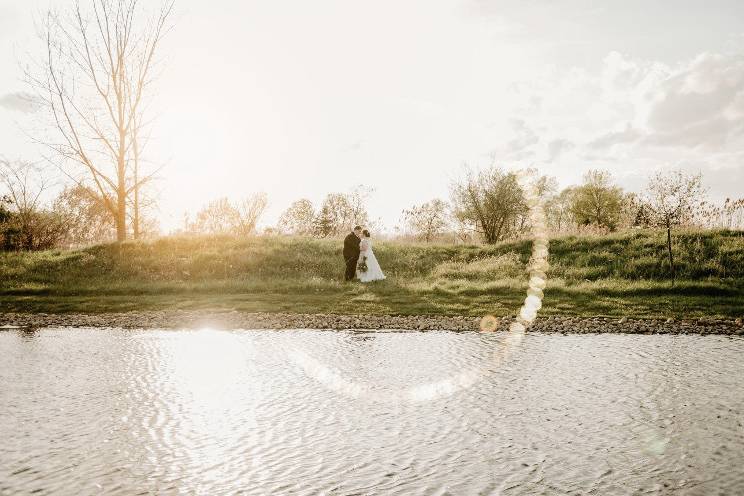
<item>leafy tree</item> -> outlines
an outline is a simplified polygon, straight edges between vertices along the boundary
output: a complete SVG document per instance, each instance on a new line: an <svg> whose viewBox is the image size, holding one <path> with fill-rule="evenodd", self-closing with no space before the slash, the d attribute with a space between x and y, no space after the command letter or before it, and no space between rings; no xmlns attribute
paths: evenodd
<svg viewBox="0 0 744 496"><path fill-rule="evenodd" d="M621 210L618 227L624 229L626 228L637 227L645 223L645 209L644 202L640 196L632 192L628 192L623 195Z"/></svg>
<svg viewBox="0 0 744 496"><path fill-rule="evenodd" d="M32 213L27 224L23 225L23 231L22 244L16 247L17 249L36 250L45 250L60 246L66 238L68 227L66 218L58 213L47 209L41 209Z"/></svg>
<svg viewBox="0 0 744 496"><path fill-rule="evenodd" d="M446 202L440 199L435 199L418 206L414 206L409 209L403 211L403 217L407 225L414 235L428 242L441 233L448 226L448 213L449 207Z"/></svg>
<svg viewBox="0 0 744 496"><path fill-rule="evenodd" d="M317 215L313 220L312 229L313 235L317 237L324 238L337 234L339 227L337 224L337 219L330 204L324 202L320 210Z"/></svg>
<svg viewBox="0 0 744 496"><path fill-rule="evenodd" d="M66 242L75 245L85 245L112 240L116 240L116 224L107 209L104 201L96 191L80 184L65 188L53 203L53 210L64 216L67 224Z"/></svg>
<svg viewBox="0 0 744 496"><path fill-rule="evenodd" d="M687 174L679 170L667 172L659 172L653 175L649 180L645 195L645 207L652 225L665 228L667 233L667 249L672 279L675 279L675 270L672 243L672 228L689 223L694 219L697 207L701 205L704 193L701 174Z"/></svg>
<svg viewBox="0 0 744 496"><path fill-rule="evenodd" d="M369 225L369 217L366 208L366 200L370 192L360 187L347 194L343 193L331 193L326 196L313 222L313 235L320 237L337 236L349 231L354 225Z"/></svg>
<svg viewBox="0 0 744 496"><path fill-rule="evenodd" d="M481 234L487 243L495 243L524 230L528 211L523 192L517 181L516 174L506 172L494 166L476 173L468 169L464 177L454 183L452 187L452 202L455 215L461 223L472 225L475 231Z"/></svg>
<svg viewBox="0 0 744 496"><path fill-rule="evenodd" d="M288 209L284 211L280 217L277 228L281 232L297 235L311 235L313 232L313 227L315 216L316 216L313 204L307 199L301 199L292 203Z"/></svg>
<svg viewBox="0 0 744 496"><path fill-rule="evenodd" d="M571 208L573 203L574 188L569 187L564 189L559 193L549 198L545 203L546 216L548 224L553 231L558 233L562 232L575 223Z"/></svg>
<svg viewBox="0 0 744 496"><path fill-rule="evenodd" d="M571 196L572 200L570 210L577 223L581 225L594 225L614 231L618 226L623 205L624 196L622 189L612 184L612 178L609 172L596 170L591 170L584 175L584 181L582 185L575 188Z"/></svg>
<svg viewBox="0 0 744 496"><path fill-rule="evenodd" d="M12 203L12 201L8 195L2 195L0 198L0 224L8 222L12 216L12 212L8 208Z"/></svg>
<svg viewBox="0 0 744 496"><path fill-rule="evenodd" d="M354 208L349 200L348 196L342 193L329 193L326 197L321 205L319 216L319 222L327 227L322 231L321 238L330 235L338 235L354 226L355 220L355 215Z"/></svg>
<svg viewBox="0 0 744 496"><path fill-rule="evenodd" d="M7 195L2 195L0 198L0 249L5 250L11 249L12 242L8 239L15 234L11 231L13 223L13 213L10 209L12 202L11 198Z"/></svg>
<svg viewBox="0 0 744 496"><path fill-rule="evenodd" d="M535 185L537 192L540 196L545 197L555 194L558 189L558 181L555 177L549 176L539 176L536 181ZM528 169L527 172L537 173L537 169Z"/></svg>

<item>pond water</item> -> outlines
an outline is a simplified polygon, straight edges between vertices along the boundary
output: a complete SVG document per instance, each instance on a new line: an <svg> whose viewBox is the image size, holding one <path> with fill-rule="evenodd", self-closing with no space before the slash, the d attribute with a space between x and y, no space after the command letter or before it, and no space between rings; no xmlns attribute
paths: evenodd
<svg viewBox="0 0 744 496"><path fill-rule="evenodd" d="M0 331L0 494L341 494L744 494L744 338L716 336L529 334L504 357L504 334L433 332L230 331L40 329Z"/></svg>

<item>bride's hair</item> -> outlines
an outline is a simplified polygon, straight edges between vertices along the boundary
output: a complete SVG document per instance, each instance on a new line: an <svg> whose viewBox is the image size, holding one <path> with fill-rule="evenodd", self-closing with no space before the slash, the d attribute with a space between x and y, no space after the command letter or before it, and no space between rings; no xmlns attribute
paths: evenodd
<svg viewBox="0 0 744 496"><path fill-rule="evenodd" d="M368 230L364 229L362 233L364 237L371 237L370 232Z"/></svg>

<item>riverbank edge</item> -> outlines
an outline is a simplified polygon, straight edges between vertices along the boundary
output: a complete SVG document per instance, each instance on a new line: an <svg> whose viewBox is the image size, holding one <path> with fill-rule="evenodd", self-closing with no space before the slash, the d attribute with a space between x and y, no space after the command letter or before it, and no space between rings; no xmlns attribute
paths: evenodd
<svg viewBox="0 0 744 496"><path fill-rule="evenodd" d="M253 313L233 311L220 312L189 310L173 310L169 311L146 311L88 314L77 313L63 314L35 313L0 313L0 326L29 328L56 327L147 329L273 329L365 330L384 331L413 330L479 331L481 319L475 317L423 315L412 316L398 315L293 314L289 313ZM548 316L538 317L528 332L560 333L691 334L744 335L744 326L741 319L721 319L705 318L689 320L636 319L630 318ZM514 318L500 318L495 331L505 331Z"/></svg>

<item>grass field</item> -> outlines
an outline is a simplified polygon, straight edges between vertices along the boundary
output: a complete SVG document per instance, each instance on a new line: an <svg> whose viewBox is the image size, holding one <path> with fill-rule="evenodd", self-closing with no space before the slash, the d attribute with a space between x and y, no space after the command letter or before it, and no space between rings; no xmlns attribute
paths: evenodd
<svg viewBox="0 0 744 496"><path fill-rule="evenodd" d="M489 313L499 316L514 314L524 298L527 276L524 268L532 248L528 240L491 245L436 245L378 242L374 249L389 280L368 285L342 282L343 264L340 241L274 237L239 238L225 237L170 237L151 242L133 242L97 246L80 250L0 254L0 312L95 312L165 309L233 309L241 311L320 313L481 315ZM744 233L737 231L693 231L677 233L674 240L678 279L671 284L662 232L640 231L599 237L564 237L551 240L549 280L542 315L666 317L741 317L744 312Z"/></svg>

